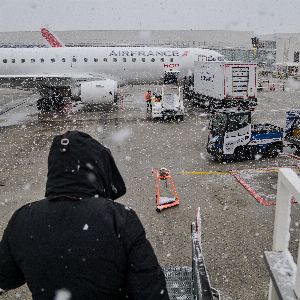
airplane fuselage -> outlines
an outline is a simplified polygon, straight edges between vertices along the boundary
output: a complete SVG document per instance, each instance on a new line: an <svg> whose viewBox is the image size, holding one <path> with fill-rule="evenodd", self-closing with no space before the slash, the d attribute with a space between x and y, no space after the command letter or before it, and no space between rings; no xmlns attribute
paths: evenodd
<svg viewBox="0 0 300 300"><path fill-rule="evenodd" d="M0 49L0 75L19 75L34 74L45 75L62 73L67 74L93 73L98 74L103 74L108 78L116 80L120 83L148 83L157 81L163 78L165 72L178 72L178 78L182 77L192 73L194 61L203 60L204 56L208 60L222 60L223 58L220 54L212 50L193 48L171 48L149 47L65 47L61 48L6 48Z"/></svg>

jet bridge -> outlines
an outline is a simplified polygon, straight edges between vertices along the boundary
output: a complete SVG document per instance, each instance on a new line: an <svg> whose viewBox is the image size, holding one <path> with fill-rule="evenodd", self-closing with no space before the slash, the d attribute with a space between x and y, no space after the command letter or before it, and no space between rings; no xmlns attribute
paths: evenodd
<svg viewBox="0 0 300 300"><path fill-rule="evenodd" d="M164 268L164 272L166 280L169 296L171 300L175 299L198 300L215 300L220 299L218 291L211 287L210 281L204 261L201 243L201 224L200 207L197 211L196 221L192 223L191 228L192 250L192 263L191 267L187 266L177 267L168 267Z"/></svg>

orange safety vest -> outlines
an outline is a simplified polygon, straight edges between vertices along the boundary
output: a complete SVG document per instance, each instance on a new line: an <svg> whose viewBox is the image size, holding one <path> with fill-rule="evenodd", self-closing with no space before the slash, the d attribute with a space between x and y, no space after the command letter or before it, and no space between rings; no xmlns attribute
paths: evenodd
<svg viewBox="0 0 300 300"><path fill-rule="evenodd" d="M151 93L146 92L144 96L144 100L147 101L151 101L151 97L152 97Z"/></svg>

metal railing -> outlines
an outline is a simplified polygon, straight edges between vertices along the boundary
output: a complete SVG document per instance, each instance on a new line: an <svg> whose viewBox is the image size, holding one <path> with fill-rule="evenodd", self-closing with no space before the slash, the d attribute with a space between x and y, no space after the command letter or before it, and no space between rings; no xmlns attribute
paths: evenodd
<svg viewBox="0 0 300 300"><path fill-rule="evenodd" d="M272 251L265 251L265 258L269 271L271 279L270 283L268 300L287 299L300 299L300 243L298 249L298 265L296 265L289 251L289 238L291 203L296 201L300 204L300 180L297 174L292 169L286 168L279 169L277 190L276 207L275 215Z"/></svg>
<svg viewBox="0 0 300 300"><path fill-rule="evenodd" d="M220 299L219 292L211 286L204 260L201 243L201 224L200 207L197 210L196 222L193 222L191 227L192 239L192 273L193 291L193 295L195 300L213 300Z"/></svg>

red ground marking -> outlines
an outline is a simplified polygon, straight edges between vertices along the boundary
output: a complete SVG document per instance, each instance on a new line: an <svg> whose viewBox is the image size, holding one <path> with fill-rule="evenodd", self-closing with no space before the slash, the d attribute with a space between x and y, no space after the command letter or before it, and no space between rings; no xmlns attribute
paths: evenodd
<svg viewBox="0 0 300 300"><path fill-rule="evenodd" d="M258 192L251 187L245 180L241 178L239 174L235 173L231 173L231 175L237 179L237 180L250 194L251 195L261 204L265 206L271 206L276 204L276 202L274 201L268 201L266 200L258 194Z"/></svg>
<svg viewBox="0 0 300 300"><path fill-rule="evenodd" d="M260 196L258 192L253 188L243 179L241 177L238 173L238 172L233 170L233 171L230 172L231 175L236 178L239 183L261 204L265 206L269 206L276 205L276 201L269 201ZM279 169L278 167L273 168L271 167L266 167L268 168L263 168L253 169L256 170L270 170L278 168ZM293 196L290 201L294 204L298 202L297 201L296 202ZM294 168L298 166L296 166L289 166L286 168ZM300 159L300 157L299 157L295 159Z"/></svg>

